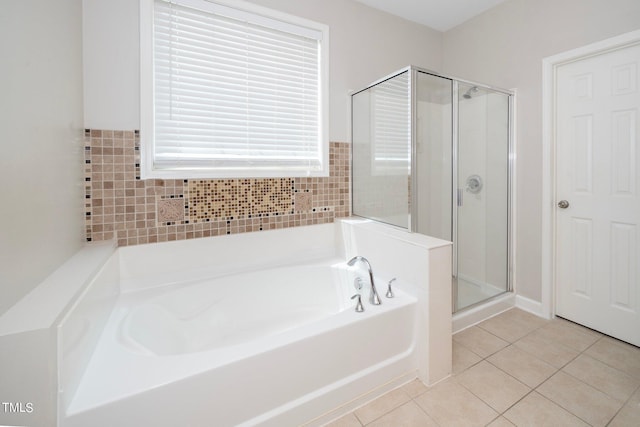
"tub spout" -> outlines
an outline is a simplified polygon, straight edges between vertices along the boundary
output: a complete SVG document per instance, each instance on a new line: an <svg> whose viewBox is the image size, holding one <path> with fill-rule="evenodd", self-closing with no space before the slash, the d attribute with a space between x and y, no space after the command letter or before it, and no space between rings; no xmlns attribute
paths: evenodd
<svg viewBox="0 0 640 427"><path fill-rule="evenodd" d="M356 256L346 263L350 266L354 266L356 262L360 261L364 263L367 267L370 279L371 288L371 292L369 300L371 304L376 305L380 305L381 301L378 295L375 285L371 266L368 260L361 256Z"/></svg>

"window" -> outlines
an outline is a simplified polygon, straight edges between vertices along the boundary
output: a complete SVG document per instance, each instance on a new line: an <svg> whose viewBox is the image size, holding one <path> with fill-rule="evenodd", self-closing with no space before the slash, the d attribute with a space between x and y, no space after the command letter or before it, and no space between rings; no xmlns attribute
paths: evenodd
<svg viewBox="0 0 640 427"><path fill-rule="evenodd" d="M328 176L328 27L243 2L216 3L203 0L141 0L141 110L142 178L190 178Z"/></svg>

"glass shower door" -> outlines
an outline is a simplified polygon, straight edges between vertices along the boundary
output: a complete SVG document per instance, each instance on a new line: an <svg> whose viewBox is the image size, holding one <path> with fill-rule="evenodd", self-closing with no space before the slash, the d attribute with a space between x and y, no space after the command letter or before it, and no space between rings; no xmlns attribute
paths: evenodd
<svg viewBox="0 0 640 427"><path fill-rule="evenodd" d="M509 95L467 84L458 83L458 110L457 145L455 152L457 171L454 176L456 191L454 223L454 285L456 289L454 312L468 307L509 290L508 270L509 260L509 131Z"/></svg>

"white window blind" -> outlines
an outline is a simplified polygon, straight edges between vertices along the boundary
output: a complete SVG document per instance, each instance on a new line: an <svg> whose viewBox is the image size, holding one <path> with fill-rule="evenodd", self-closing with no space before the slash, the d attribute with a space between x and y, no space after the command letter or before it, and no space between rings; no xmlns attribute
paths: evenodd
<svg viewBox="0 0 640 427"><path fill-rule="evenodd" d="M326 89L323 85L323 52L326 42L326 29L309 27L203 0L152 0L153 4L152 47L153 101L152 123L140 133L144 141L146 131L152 134L151 144L143 152L149 175L162 175L163 171L183 177L197 176L218 177L290 176L324 175L328 173L328 143L326 139L326 119L323 115L326 105Z"/></svg>
<svg viewBox="0 0 640 427"><path fill-rule="evenodd" d="M409 169L411 144L410 137L410 105L408 73L406 72L377 85L373 90L372 109L373 161L372 172L377 175L406 175Z"/></svg>

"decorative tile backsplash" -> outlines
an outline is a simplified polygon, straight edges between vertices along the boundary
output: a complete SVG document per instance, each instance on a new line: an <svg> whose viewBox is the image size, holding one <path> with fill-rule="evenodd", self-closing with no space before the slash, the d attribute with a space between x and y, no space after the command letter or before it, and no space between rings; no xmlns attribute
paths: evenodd
<svg viewBox="0 0 640 427"><path fill-rule="evenodd" d="M138 131L85 130L85 216L87 241L116 240L120 246L221 235L332 222L334 218L348 216L350 212L349 179L350 173L349 146L345 143L330 143L330 176L317 178L219 179L157 180L140 180L140 152Z"/></svg>
<svg viewBox="0 0 640 427"><path fill-rule="evenodd" d="M209 180L189 180L186 195L189 199L188 211L190 219L194 222L201 222L213 218L233 219L243 217L248 218L268 214L294 214L292 196L294 189L294 179L283 178L275 179L231 179Z"/></svg>

